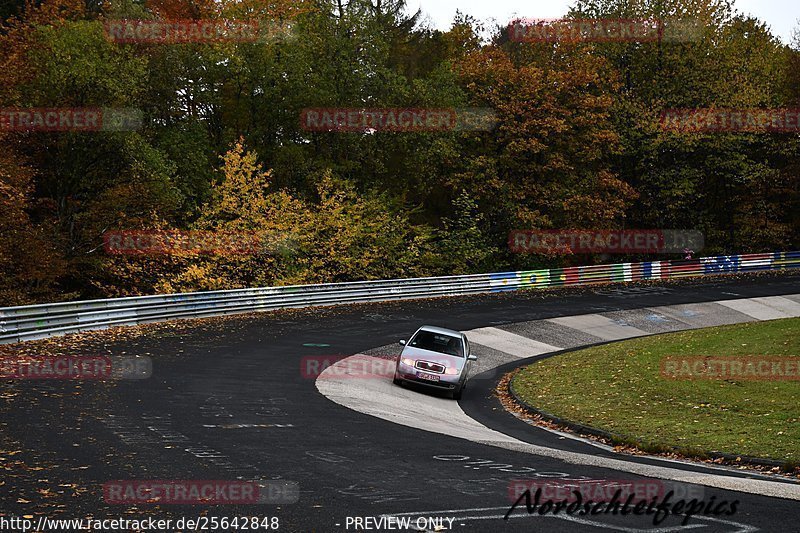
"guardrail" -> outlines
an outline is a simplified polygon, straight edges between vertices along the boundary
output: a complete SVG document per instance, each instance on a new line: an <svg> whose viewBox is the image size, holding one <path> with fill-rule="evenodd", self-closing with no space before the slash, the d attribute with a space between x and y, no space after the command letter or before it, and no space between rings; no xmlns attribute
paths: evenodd
<svg viewBox="0 0 800 533"><path fill-rule="evenodd" d="M661 280L703 275L787 269L800 267L800 252L777 252L773 253L708 257L689 260L644 262L472 275L323 284L245 289L69 302L0 308L0 344L19 342L84 331L106 329L110 327L160 322L174 319L218 316L277 309L450 296L562 286L642 280Z"/></svg>

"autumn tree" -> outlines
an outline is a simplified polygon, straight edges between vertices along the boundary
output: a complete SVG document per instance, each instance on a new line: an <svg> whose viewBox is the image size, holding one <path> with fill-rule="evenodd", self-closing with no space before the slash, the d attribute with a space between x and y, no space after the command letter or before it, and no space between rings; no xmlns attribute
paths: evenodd
<svg viewBox="0 0 800 533"><path fill-rule="evenodd" d="M270 285L293 273L294 232L303 232L307 225L307 214L302 203L287 193L271 188L271 171L265 171L258 161L255 152L245 150L243 139L239 139L223 157L218 182L214 185L211 200L201 208L198 220L191 226L191 230L210 232L231 237L235 243L242 243L241 247L222 248L216 253L201 255L194 253L185 254L182 258L183 266L180 272L162 281L158 288L163 291L186 290L211 290Z"/></svg>
<svg viewBox="0 0 800 533"><path fill-rule="evenodd" d="M57 282L65 273L66 263L59 252L59 237L52 219L46 216L37 217L36 212L46 211L46 204L36 205L33 200L33 171L20 154L13 149L14 141L0 133L0 222L0 306L28 304L43 300L58 300L75 295L65 294Z"/></svg>
<svg viewBox="0 0 800 533"><path fill-rule="evenodd" d="M453 176L454 185L468 189L480 203L491 206L492 225L504 229L495 242L502 243L509 229L556 228L607 228L623 222L627 208L635 197L635 191L617 176L612 166L613 158L622 149L611 119L612 94L619 86L615 73L602 58L572 47L530 45L526 43L507 43L503 45L493 44L468 56L457 65L461 82L470 92L472 105L493 108L500 118L496 130L475 139L483 149L472 146L459 172Z"/></svg>

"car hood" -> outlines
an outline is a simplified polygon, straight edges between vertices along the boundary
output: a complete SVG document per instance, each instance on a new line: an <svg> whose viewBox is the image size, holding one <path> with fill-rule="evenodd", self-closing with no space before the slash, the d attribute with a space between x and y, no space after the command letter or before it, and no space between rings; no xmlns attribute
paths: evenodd
<svg viewBox="0 0 800 533"><path fill-rule="evenodd" d="M423 360L442 364L448 367L453 367L461 369L464 366L466 359L462 357L455 356L444 354L438 352L421 349L409 346L407 346L402 350L401 357L408 357L417 360Z"/></svg>

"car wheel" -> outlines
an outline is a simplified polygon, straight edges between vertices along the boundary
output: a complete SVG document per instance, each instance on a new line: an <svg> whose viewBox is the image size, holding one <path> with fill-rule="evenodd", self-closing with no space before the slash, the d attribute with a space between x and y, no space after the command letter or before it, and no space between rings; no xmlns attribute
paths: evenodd
<svg viewBox="0 0 800 533"><path fill-rule="evenodd" d="M400 386L402 385L402 381L397 377L397 373L395 373L393 379L393 383L396 385Z"/></svg>
<svg viewBox="0 0 800 533"><path fill-rule="evenodd" d="M460 400L462 396L464 385L462 385L455 389L452 393L452 399L456 400Z"/></svg>

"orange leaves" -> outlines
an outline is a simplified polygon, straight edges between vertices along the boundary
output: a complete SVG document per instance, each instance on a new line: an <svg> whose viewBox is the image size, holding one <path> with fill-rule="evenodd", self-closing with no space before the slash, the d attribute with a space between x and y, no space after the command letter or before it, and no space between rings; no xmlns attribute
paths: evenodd
<svg viewBox="0 0 800 533"><path fill-rule="evenodd" d="M27 164L26 160L20 156L7 136L0 134L0 305L29 303L32 291L46 294L54 279L63 272L64 264L56 253L54 244L45 224L33 225L27 212L32 208L33 171Z"/></svg>
<svg viewBox="0 0 800 533"><path fill-rule="evenodd" d="M28 0L25 6L23 19L26 23L36 25L54 25L61 21L74 20L78 20L87 14L84 0L45 0L41 3Z"/></svg>
<svg viewBox="0 0 800 533"><path fill-rule="evenodd" d="M222 0L220 4L222 12L228 14L238 14L241 16L252 17L264 19L278 19L282 20L294 18L301 14L315 10L315 3L311 0Z"/></svg>
<svg viewBox="0 0 800 533"><path fill-rule="evenodd" d="M613 155L617 152L618 136L611 121L613 94L618 88L614 75L610 75L606 60L573 47L554 48L545 46L511 45L506 47L492 45L466 56L454 67L470 96L472 105L491 106L497 113L501 122L494 137L499 176L505 177L506 187L499 193L506 195L505 204L513 206L517 224L541 224L547 227L572 227L576 224L602 227L622 216L635 194L629 186L617 178L610 169Z"/></svg>
<svg viewBox="0 0 800 533"><path fill-rule="evenodd" d="M153 13L160 18L172 20L179 19L212 19L221 18L271 20L282 20L291 19L303 13L313 10L314 6L312 0L224 0L220 1L208 0L147 0L147 8Z"/></svg>
<svg viewBox="0 0 800 533"><path fill-rule="evenodd" d="M167 20L185 20L190 19L195 20L213 18L219 8L213 0L147 0L146 5L149 10L159 18Z"/></svg>

